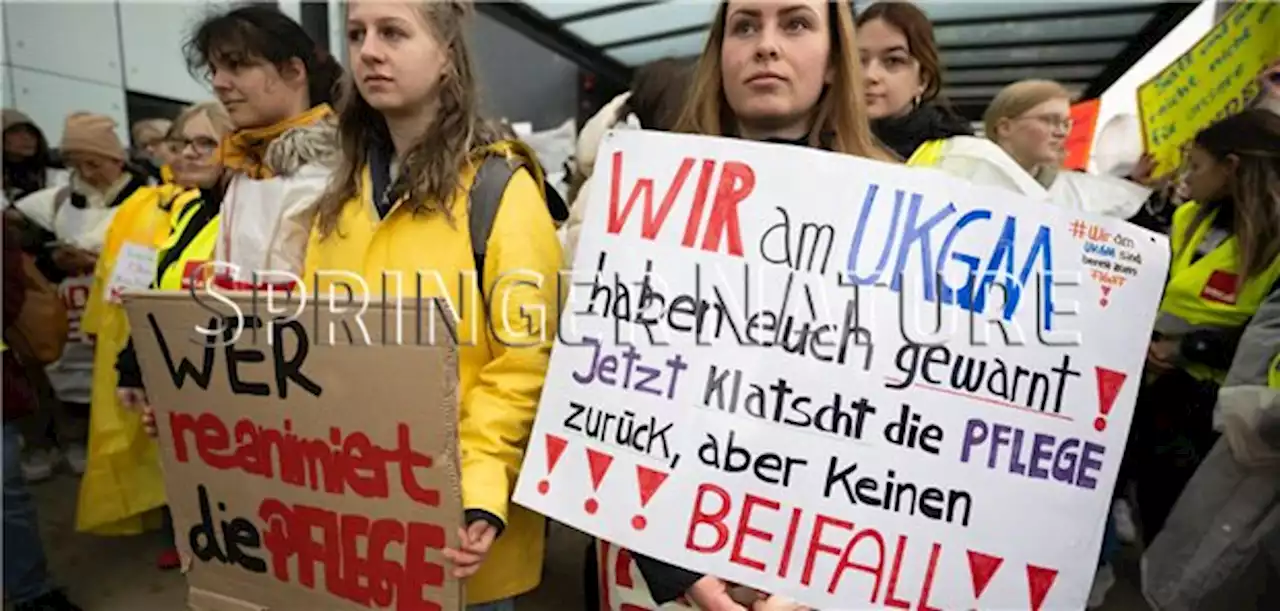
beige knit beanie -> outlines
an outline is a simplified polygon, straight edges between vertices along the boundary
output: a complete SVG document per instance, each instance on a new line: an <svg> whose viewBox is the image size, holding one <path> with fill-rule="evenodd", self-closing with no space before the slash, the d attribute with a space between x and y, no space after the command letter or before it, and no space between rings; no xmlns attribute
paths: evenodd
<svg viewBox="0 0 1280 611"><path fill-rule="evenodd" d="M61 150L63 154L74 152L91 153L122 161L127 159L125 150L115 130L116 124L110 117L84 112L78 112L67 116L61 143Z"/></svg>
<svg viewBox="0 0 1280 611"><path fill-rule="evenodd" d="M3 109L2 113L3 125L3 130L6 131L12 127L20 125L29 125L35 128L35 123L25 114L14 109Z"/></svg>

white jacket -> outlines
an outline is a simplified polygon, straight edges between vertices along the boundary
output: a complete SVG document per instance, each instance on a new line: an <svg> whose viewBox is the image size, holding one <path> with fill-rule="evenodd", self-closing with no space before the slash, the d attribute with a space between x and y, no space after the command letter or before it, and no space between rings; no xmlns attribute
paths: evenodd
<svg viewBox="0 0 1280 611"><path fill-rule="evenodd" d="M1043 186L1000 147L988 139L970 136L956 136L947 140L939 157L928 166L976 184L998 187L1071 209L1126 219L1133 216L1150 195L1150 190L1123 179L1065 170L1058 173L1048 189Z"/></svg>
<svg viewBox="0 0 1280 611"><path fill-rule="evenodd" d="M108 206L134 177L126 172L108 189L99 191L85 184L77 178L72 178L28 195L15 203L14 207L29 219L55 235L59 241L93 252L99 252L103 245L106 233L117 208ZM69 184L71 190L84 196L86 205L83 209L69 204L69 193L63 193Z"/></svg>
<svg viewBox="0 0 1280 611"><path fill-rule="evenodd" d="M226 271L238 282L251 282L255 273L278 271L302 274L306 249L319 197L327 187L337 162L337 143L336 124L330 119L315 124L286 131L269 145L265 160L275 176L260 180L237 174L232 179L223 198L215 260L232 266ZM281 277L263 277L262 282L283 282Z"/></svg>
<svg viewBox="0 0 1280 611"><path fill-rule="evenodd" d="M620 110L629 98L630 91L616 97L606 105L584 125L578 139L575 157L575 171L584 178L571 203L569 218L561 229L561 236L563 256L563 269L572 269L578 241L588 205L591 178L596 162L597 153L604 136L609 130L621 127L639 127L633 116L619 117Z"/></svg>

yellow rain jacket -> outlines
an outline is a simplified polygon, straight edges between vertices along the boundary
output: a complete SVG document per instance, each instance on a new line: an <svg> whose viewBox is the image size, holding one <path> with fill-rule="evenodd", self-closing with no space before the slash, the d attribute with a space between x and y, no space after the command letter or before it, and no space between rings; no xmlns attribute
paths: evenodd
<svg viewBox="0 0 1280 611"><path fill-rule="evenodd" d="M166 185L160 187L144 188L121 205L108 230L96 267L92 289L82 322L84 332L95 337L89 442L86 470L81 481L76 519L76 531L101 535L126 535L137 534L159 525L158 516L146 514L166 504L166 500L157 446L145 432L138 414L120 406L116 396L117 381L116 358L129 339L129 324L122 306L107 301L107 291L121 247L130 242L153 248L167 237L170 224L170 202L179 189Z"/></svg>
<svg viewBox="0 0 1280 611"><path fill-rule="evenodd" d="M423 298L445 297L460 308L459 338L461 485L464 508L487 511L506 524L477 574L466 583L469 605L506 599L533 590L540 582L544 552L544 517L509 502L529 440L556 332L558 304L557 276L561 261L561 249L539 178L524 169L517 170L507 185L488 240L483 273L493 312L504 314L511 323L490 325L474 288L460 301L459 275L474 271L475 263L470 237L467 194L475 177L475 169L465 169L449 220L441 213L415 213L399 201L381 220L371 197L370 174L366 166L361 183L361 198L349 201L341 212L337 230L325 238L312 233L304 278L311 280L317 270L346 270L362 276L371 291L381 294L383 272L396 271L411 279L418 270L437 271L445 282L422 281ZM478 152L528 160L531 156L517 144L503 142ZM530 312L545 312L544 320L530 328L524 322ZM320 294L329 289L321 277ZM484 335L474 338L473 327Z"/></svg>

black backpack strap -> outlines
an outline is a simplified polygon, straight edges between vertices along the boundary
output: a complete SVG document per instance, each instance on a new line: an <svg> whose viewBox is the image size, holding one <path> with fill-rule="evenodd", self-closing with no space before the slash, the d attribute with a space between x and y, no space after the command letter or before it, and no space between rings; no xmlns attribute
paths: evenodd
<svg viewBox="0 0 1280 611"><path fill-rule="evenodd" d="M522 163L511 164L507 158L500 156L486 156L478 171L470 192L469 227L478 284L483 298L485 292L484 269L488 240L508 183Z"/></svg>

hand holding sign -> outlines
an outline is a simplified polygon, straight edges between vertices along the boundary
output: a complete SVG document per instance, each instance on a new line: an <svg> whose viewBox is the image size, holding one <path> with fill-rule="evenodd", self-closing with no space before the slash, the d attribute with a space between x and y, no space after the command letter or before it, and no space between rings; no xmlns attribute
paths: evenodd
<svg viewBox="0 0 1280 611"><path fill-rule="evenodd" d="M810 611L810 608L799 604L780 596L772 596L764 597L752 604L751 611Z"/></svg>
<svg viewBox="0 0 1280 611"><path fill-rule="evenodd" d="M1086 602L1137 386L1118 383L1140 371L1167 268L1168 248L1161 238L1130 227L921 171L802 148L668 134L614 132L601 147L593 196L607 202L586 218L576 267L595 273L564 317L581 342L556 346L515 501L607 541L704 576L680 600L657 604L624 554L601 557L608 608L729 610L794 609L776 594L818 608L1082 608ZM1101 304L1094 285L1071 289L1065 277L1107 284ZM1064 318L1063 300L1077 300L1073 318ZM1003 339L985 331L993 324L1004 331Z"/></svg>
<svg viewBox="0 0 1280 611"><path fill-rule="evenodd" d="M134 411L140 411L149 410L146 394L144 389L140 388L121 387L116 390L117 399L124 408Z"/></svg>
<svg viewBox="0 0 1280 611"><path fill-rule="evenodd" d="M1152 187L1156 184L1153 174L1157 164L1155 158L1149 153L1142 154L1137 163L1128 177L1130 181L1143 186Z"/></svg>
<svg viewBox="0 0 1280 611"><path fill-rule="evenodd" d="M471 577L478 571L497 535L497 528L482 519L473 522L466 528L459 528L460 548L456 550L452 549L446 549L442 551L443 555L456 566L453 572L455 578L461 579Z"/></svg>
<svg viewBox="0 0 1280 611"><path fill-rule="evenodd" d="M729 584L717 577L711 575L707 575L698 580L688 591L688 598L697 605L697 607L706 611L746 611L746 607L739 603L730 595Z"/></svg>

